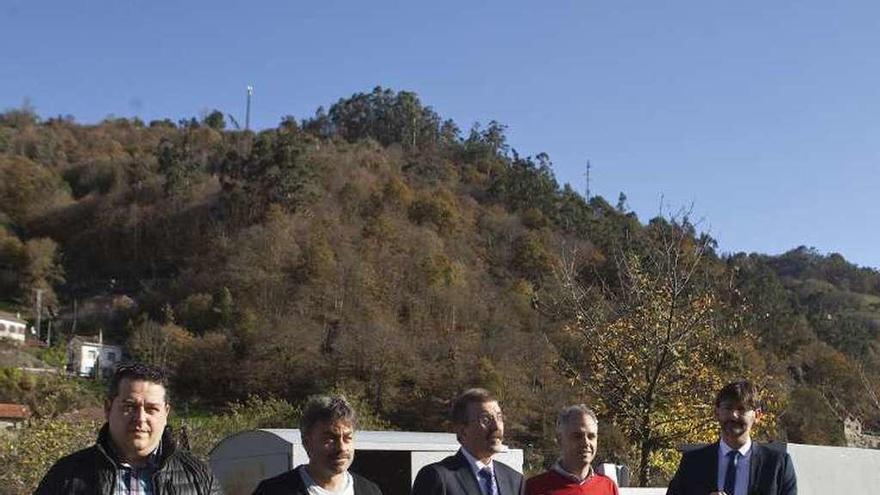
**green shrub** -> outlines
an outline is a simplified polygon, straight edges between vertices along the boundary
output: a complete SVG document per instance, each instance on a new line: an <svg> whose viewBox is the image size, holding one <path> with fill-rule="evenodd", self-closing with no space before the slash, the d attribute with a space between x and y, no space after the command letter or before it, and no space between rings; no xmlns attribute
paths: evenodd
<svg viewBox="0 0 880 495"><path fill-rule="evenodd" d="M187 439L190 451L202 459L207 460L209 454L216 444L225 438L239 432L262 428L292 428L298 424L301 412L300 408L280 399L252 396L243 402L230 403L228 412L220 415L210 416L175 417L171 421L179 435Z"/></svg>
<svg viewBox="0 0 880 495"><path fill-rule="evenodd" d="M102 422L89 419L65 419L40 419L30 421L26 427L0 435L0 466L4 466L0 473L0 494L31 494L48 469L61 457L92 445Z"/></svg>

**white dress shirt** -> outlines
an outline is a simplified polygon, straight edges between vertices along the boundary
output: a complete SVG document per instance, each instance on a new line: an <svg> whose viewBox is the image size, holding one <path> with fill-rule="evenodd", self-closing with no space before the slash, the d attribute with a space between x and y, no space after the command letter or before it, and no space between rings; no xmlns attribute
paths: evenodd
<svg viewBox="0 0 880 495"><path fill-rule="evenodd" d="M481 461L477 459L472 455L462 446L460 450L467 460L483 495L490 495L486 493L486 488L480 480L481 479L479 473L485 467L489 467L492 473L493 482L497 488L498 485L495 475L493 462L490 458L489 464L485 464Z"/></svg>

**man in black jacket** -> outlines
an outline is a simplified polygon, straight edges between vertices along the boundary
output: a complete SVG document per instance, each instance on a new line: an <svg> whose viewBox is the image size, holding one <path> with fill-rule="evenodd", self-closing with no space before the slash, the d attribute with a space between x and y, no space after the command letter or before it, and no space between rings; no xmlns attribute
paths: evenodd
<svg viewBox="0 0 880 495"><path fill-rule="evenodd" d="M356 427L356 414L343 396L318 396L310 399L304 410L300 425L300 432L304 447L309 457L309 463L261 482L253 495L304 495L317 494L354 495L383 495L376 484L348 470L354 457L354 431Z"/></svg>
<svg viewBox="0 0 880 495"><path fill-rule="evenodd" d="M105 403L105 416L107 421L100 431L95 445L62 458L51 467L41 482L35 493L39 495L60 494L101 494L106 495L126 493L151 494L183 494L210 495L222 493L219 484L207 466L185 450L176 447L167 420L170 409L167 393L168 380L165 371L160 368L137 363L119 365L112 378Z"/></svg>
<svg viewBox="0 0 880 495"><path fill-rule="evenodd" d="M795 471L790 457L787 453L752 441L750 434L753 426L760 420L761 410L757 389L753 384L747 381L736 381L722 388L715 399L715 413L721 429L719 442L685 453L674 476L669 485L667 495L702 495L715 494L738 495L796 495L797 491Z"/></svg>

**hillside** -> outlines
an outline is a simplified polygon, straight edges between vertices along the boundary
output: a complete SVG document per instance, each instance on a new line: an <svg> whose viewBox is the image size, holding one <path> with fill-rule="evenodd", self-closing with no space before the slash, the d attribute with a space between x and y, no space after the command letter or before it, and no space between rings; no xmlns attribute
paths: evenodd
<svg viewBox="0 0 880 495"><path fill-rule="evenodd" d="M465 132L421 103L415 94L380 89L343 99L307 120L285 117L277 128L257 132L228 130L222 112L180 122L110 119L91 127L68 118L40 119L26 108L0 114L0 299L26 308L33 289L39 288L63 335L72 331L75 300L77 333L104 331L104 338L126 344L134 355L172 368L181 400L209 408L254 395L279 397L296 404L312 393L336 388L355 396L394 429L443 430L447 400L465 386L483 385L501 396L512 444L530 445L528 465L537 466L553 457L552 420L559 405L580 401L595 404L603 418L602 458L631 463L643 480L662 480L674 464L672 446L712 437L709 402L719 382L748 375L766 387L771 398L763 436L805 443L843 443L841 420L849 414L880 428L880 406L869 399L879 391L880 273L855 267L839 255L824 256L802 247L778 257L755 254L717 255L713 238L697 231L685 212L645 222L599 197L586 199L555 180L549 156L521 157L507 144L503 125L494 122ZM650 362L660 370L650 388L636 379ZM643 408L653 413L639 419L634 412ZM615 376L611 365L630 370Z"/></svg>

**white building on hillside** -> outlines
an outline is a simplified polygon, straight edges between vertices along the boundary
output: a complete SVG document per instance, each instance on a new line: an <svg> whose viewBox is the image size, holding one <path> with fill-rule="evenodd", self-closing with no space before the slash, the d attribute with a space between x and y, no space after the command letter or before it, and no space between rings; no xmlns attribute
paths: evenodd
<svg viewBox="0 0 880 495"><path fill-rule="evenodd" d="M97 341L88 340L80 335L71 339L68 345L67 367L69 372L82 376L95 376L95 368L98 367L102 377L112 374L115 367L122 359L122 348L116 345L104 344L99 336Z"/></svg>
<svg viewBox="0 0 880 495"><path fill-rule="evenodd" d="M0 338L5 338L22 343L25 341L25 336L27 325L25 321L21 319L20 314L16 315L0 311Z"/></svg>

